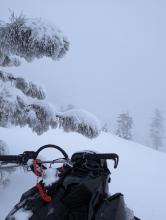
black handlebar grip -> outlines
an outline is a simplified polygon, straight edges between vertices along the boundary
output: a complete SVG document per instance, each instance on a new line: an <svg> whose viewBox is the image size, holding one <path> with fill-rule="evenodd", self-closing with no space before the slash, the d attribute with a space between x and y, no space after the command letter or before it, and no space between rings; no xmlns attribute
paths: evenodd
<svg viewBox="0 0 166 220"><path fill-rule="evenodd" d="M0 155L0 161L12 163L20 163L21 161L21 157L17 155Z"/></svg>
<svg viewBox="0 0 166 220"><path fill-rule="evenodd" d="M116 154L112 153L107 153L101 154L99 153L89 154L90 153L84 155L85 160L86 159L94 158L97 159L113 159L118 158L120 157Z"/></svg>
<svg viewBox="0 0 166 220"><path fill-rule="evenodd" d="M99 153L89 154L90 153L84 155L85 160L86 159L107 159L105 160L109 159L114 160L114 168L117 168L119 160L119 156L117 154L113 153L107 153L101 154Z"/></svg>

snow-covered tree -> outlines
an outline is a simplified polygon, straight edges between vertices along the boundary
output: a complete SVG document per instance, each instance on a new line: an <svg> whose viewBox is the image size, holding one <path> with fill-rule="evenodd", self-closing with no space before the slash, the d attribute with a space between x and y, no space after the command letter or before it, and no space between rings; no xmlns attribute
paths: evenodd
<svg viewBox="0 0 166 220"><path fill-rule="evenodd" d="M39 135L51 128L55 128L59 127L68 132L72 131L77 132L90 138L96 137L100 131L100 126L97 119L92 115L84 110L74 109L63 112L57 111L55 106L47 102L45 92L41 86L36 84L21 77L17 77L10 73L0 70L0 127L6 127L11 125L23 127L27 125L35 132ZM67 39L60 30L53 25L51 25L41 19L28 19L21 15L22 16L17 17L12 14L10 22L6 23L1 21L0 24L0 66L4 67L9 66L17 66L21 64L21 59L31 62L36 58L49 57L54 60L58 60L64 56L68 50L69 46L69 43Z"/></svg>
<svg viewBox="0 0 166 220"><path fill-rule="evenodd" d="M56 61L65 55L69 47L69 43L67 39L59 29L53 25L41 19L28 19L21 15L17 17L12 13L9 23L0 22L0 66L17 66L21 64L20 58L24 58L26 61L31 62L36 58L49 57Z"/></svg>
<svg viewBox="0 0 166 220"><path fill-rule="evenodd" d="M164 121L163 116L160 110L159 109L155 109L153 118L152 119L150 126L150 135L152 143L152 146L157 150L158 150L163 146L164 130Z"/></svg>
<svg viewBox="0 0 166 220"><path fill-rule="evenodd" d="M55 128L58 126L62 128L66 131L73 131L78 132L86 136L91 138L95 137L99 134L100 130L99 124L94 116L88 121L86 118L90 119L90 114L81 110L71 110L64 112L57 112L55 107L46 101L46 95L41 86L39 86L20 77L16 77L12 74L7 73L3 71L0 71L0 81L1 85L0 90L0 126L4 127L10 124L22 126L28 125L34 131L38 134L41 134L50 128ZM0 66L11 66L20 64L20 58L24 58L26 61L31 62L36 58L49 57L54 60L58 60L65 55L69 47L69 43L67 39L60 30L41 19L28 19L23 16L16 17L12 15L9 23L0 22Z"/></svg>
<svg viewBox="0 0 166 220"><path fill-rule="evenodd" d="M10 125L20 126L22 127L27 125L35 132L39 135L46 131L50 128L55 128L59 127L63 129L68 132L73 131L80 133L86 136L91 138L95 137L99 134L100 130L100 126L96 118L92 115L84 110L74 109L63 112L56 111L56 108L45 100L46 95L41 86L39 86L22 78L13 76L14 75L1 71L0 72L0 127L6 127Z"/></svg>
<svg viewBox="0 0 166 220"><path fill-rule="evenodd" d="M10 168L4 169L3 167L3 169L4 170L0 169L0 186L5 186L7 185L9 181L8 174L9 174L15 169L13 168L12 168L8 169ZM0 155L3 155L8 154L9 151L8 150L6 143L4 141L0 140Z"/></svg>
<svg viewBox="0 0 166 220"><path fill-rule="evenodd" d="M101 131L102 129L102 131L107 133L110 132L111 132L111 124L108 120L106 123L105 121L102 125Z"/></svg>
<svg viewBox="0 0 166 220"><path fill-rule="evenodd" d="M133 120L131 116L130 117L129 113L121 113L123 114L119 114L117 121L117 126L116 135L125 139L130 140L132 139L132 135L131 130L132 130Z"/></svg>

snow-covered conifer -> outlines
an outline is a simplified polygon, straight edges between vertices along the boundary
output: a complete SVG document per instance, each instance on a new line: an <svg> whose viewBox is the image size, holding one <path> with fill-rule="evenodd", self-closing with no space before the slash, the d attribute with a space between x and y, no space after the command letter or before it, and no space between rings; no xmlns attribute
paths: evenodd
<svg viewBox="0 0 166 220"><path fill-rule="evenodd" d="M10 73L0 71L0 126L3 127L13 125L22 127L27 125L35 132L39 135L51 128L59 127L68 132L71 131L77 132L90 138L96 137L100 131L100 127L98 121L89 113L77 110L58 112L54 106L47 102L45 93L41 86L27 80L21 77L17 77ZM36 58L49 57L56 61L63 56L64 56L68 49L69 43L67 39L58 28L53 25L51 25L41 19L28 19L23 16L15 17L13 14L9 23L0 23L0 66L10 66L20 62L18 58L24 58L27 62L32 61Z"/></svg>
<svg viewBox="0 0 166 220"><path fill-rule="evenodd" d="M15 169L11 168L5 169L3 167L3 171L1 168L0 171L0 186L6 186L8 184L9 180L8 176L10 172L11 172ZM3 155L8 154L9 151L8 150L6 143L4 141L0 140L0 155Z"/></svg>
<svg viewBox="0 0 166 220"><path fill-rule="evenodd" d="M90 113L84 110L78 109L72 109L65 112L60 113L56 116L59 118L59 126L65 130L63 131L69 132L71 131L80 133L81 134L90 138L93 138L99 135L101 128L100 124L96 117Z"/></svg>
<svg viewBox="0 0 166 220"><path fill-rule="evenodd" d="M24 58L26 61L30 62L34 60L34 58L50 57L54 60L58 60L65 55L69 47L69 43L67 39L63 34L56 26L52 25L44 20L40 18L41 19L28 19L24 17L26 16L21 15L17 17L13 13L10 19L10 22L6 23L4 22L0 22L0 66L16 66L20 65L20 58Z"/></svg>
<svg viewBox="0 0 166 220"><path fill-rule="evenodd" d="M102 131L107 133L110 132L111 132L111 124L108 120L106 123L105 121L102 125L101 131L102 129Z"/></svg>
<svg viewBox="0 0 166 220"><path fill-rule="evenodd" d="M4 127L12 125L23 127L23 126L27 125L35 132L40 135L46 131L50 128L55 128L58 126L64 130L68 132L73 131L80 133L86 136L91 138L95 137L99 134L100 128L99 124L97 120L94 116L87 112L82 110L74 109L63 112L58 112L55 107L49 103L45 99L45 93L41 87L31 82L29 82L22 78L18 78L13 76L12 74L8 74L4 72L0 71L0 85L1 83L0 92L0 126Z"/></svg>
<svg viewBox="0 0 166 220"><path fill-rule="evenodd" d="M132 131L133 120L131 116L130 117L129 113L121 113L123 114L119 114L117 121L118 125L116 132L116 133L118 136L128 140L131 140L132 138L131 129Z"/></svg>
<svg viewBox="0 0 166 220"><path fill-rule="evenodd" d="M154 113L154 117L152 119L150 126L150 135L152 143L152 146L157 150L163 146L164 130L164 123L163 123L164 121L163 116L160 110L159 109L155 109Z"/></svg>

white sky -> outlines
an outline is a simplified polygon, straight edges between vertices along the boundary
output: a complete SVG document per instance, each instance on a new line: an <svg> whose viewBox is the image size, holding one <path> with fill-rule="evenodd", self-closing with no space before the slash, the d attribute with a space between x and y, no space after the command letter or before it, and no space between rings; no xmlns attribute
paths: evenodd
<svg viewBox="0 0 166 220"><path fill-rule="evenodd" d="M69 52L63 59L58 62L46 59L39 60L30 64L24 63L20 68L10 68L8 71L20 74L45 85L48 95L49 101L60 104L74 104L95 114L101 119L113 118L122 111L128 110L135 118L135 124L142 137L145 133L145 129L148 124L154 108L159 107L162 111L166 111L165 97L166 91L165 85L166 81L165 73L166 69L166 1L164 0L72 0L50 0L46 1L38 0L30 0L26 1L20 0L4 0L1 4L0 10L1 20L7 20L9 16L9 9L17 13L23 12L28 17L42 17L56 24L68 37L71 43Z"/></svg>

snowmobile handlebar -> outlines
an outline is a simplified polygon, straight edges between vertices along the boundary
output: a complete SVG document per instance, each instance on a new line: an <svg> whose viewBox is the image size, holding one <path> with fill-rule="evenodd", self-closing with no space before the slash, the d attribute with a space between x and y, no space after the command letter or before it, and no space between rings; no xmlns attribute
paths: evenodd
<svg viewBox="0 0 166 220"><path fill-rule="evenodd" d="M53 148L59 150L63 155L65 160L68 160L68 156L66 152L61 148L58 146L50 144L46 145L45 145L41 147L36 151L24 151L23 154L15 155L0 155L0 161L3 163L13 163L22 165L26 165L29 159L33 159L35 160L41 151L47 148Z"/></svg>
<svg viewBox="0 0 166 220"><path fill-rule="evenodd" d="M22 154L16 155L0 155L0 161L6 163L13 163L22 165L26 165L28 160L31 159L35 159L36 157L36 152L32 151L26 151Z"/></svg>
<svg viewBox="0 0 166 220"><path fill-rule="evenodd" d="M13 163L21 162L21 157L17 155L0 155L0 161L4 162L8 162Z"/></svg>
<svg viewBox="0 0 166 220"><path fill-rule="evenodd" d="M97 153L93 154L86 154L84 155L84 159L106 159L104 160L110 159L114 161L114 168L117 168L119 160L119 156L117 154L113 153L105 153L103 154Z"/></svg>
<svg viewBox="0 0 166 220"><path fill-rule="evenodd" d="M41 147L36 151L24 151L23 154L15 155L0 155L0 160L1 164L14 163L20 165L27 165L28 160L32 159L35 160L41 151L47 148L53 148L61 152L64 157L64 158L57 159L52 161L40 161L40 163L58 163L63 161L64 163L68 164L72 164L73 158L74 160L76 154L73 155L70 161L69 158L66 152L60 147L56 145L49 144ZM119 156L117 154L113 153L94 153L84 152L84 153L78 156L78 153L76 157L80 159L102 159L106 160L109 159L114 161L114 168L117 168L119 160Z"/></svg>

